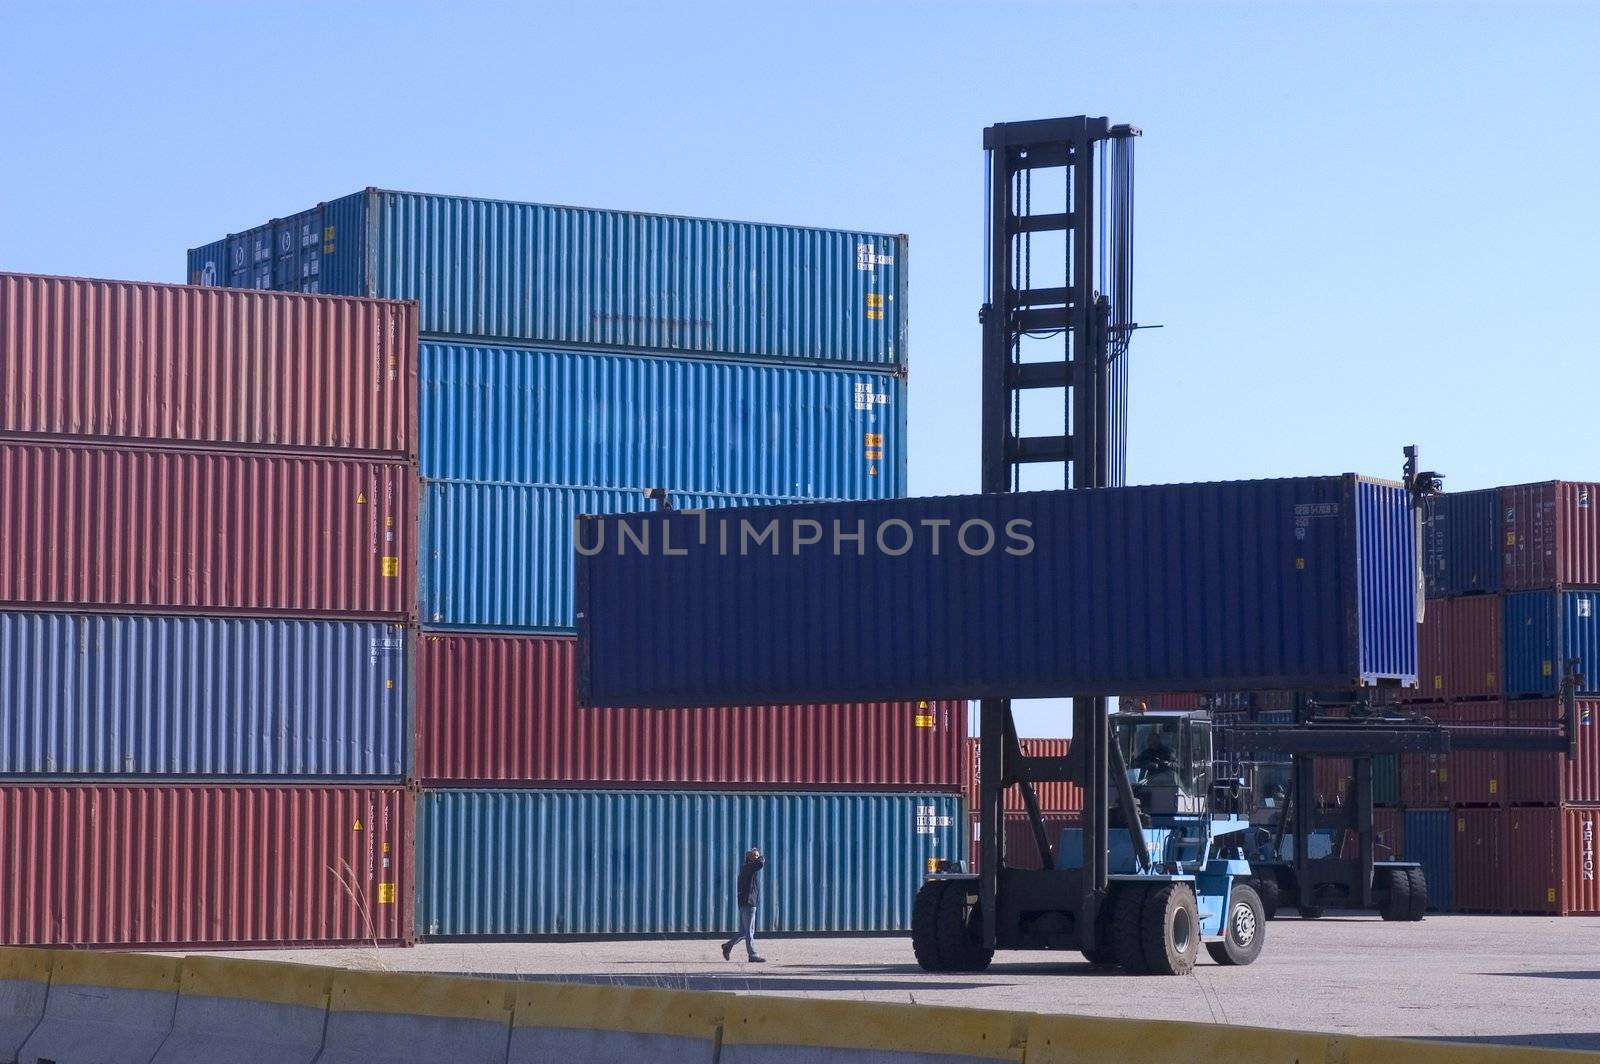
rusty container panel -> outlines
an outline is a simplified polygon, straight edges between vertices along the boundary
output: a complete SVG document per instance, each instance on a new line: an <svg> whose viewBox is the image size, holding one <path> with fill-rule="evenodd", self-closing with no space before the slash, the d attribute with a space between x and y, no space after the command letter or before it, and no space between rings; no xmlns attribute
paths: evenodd
<svg viewBox="0 0 1600 1064"><path fill-rule="evenodd" d="M1562 838L1563 818L1561 809L1553 808L1511 808L1505 812L1505 852L1503 862L1507 879L1506 912L1556 915L1562 912Z"/></svg>
<svg viewBox="0 0 1600 1064"><path fill-rule="evenodd" d="M416 451L417 337L415 304L63 277L0 273L0 434L111 439L133 443L350 452L415 459Z"/></svg>
<svg viewBox="0 0 1600 1064"><path fill-rule="evenodd" d="M118 610L408 618L413 614L415 478L411 467L401 463L299 456L158 451L11 442L0 445L0 604L33 607L71 606Z"/></svg>
<svg viewBox="0 0 1600 1064"><path fill-rule="evenodd" d="M575 638L424 633L419 640L416 754L420 779L433 784L489 783L577 786L770 787L955 790L960 784L967 723L965 702L920 702L623 710L581 710L575 705Z"/></svg>
<svg viewBox="0 0 1600 1064"><path fill-rule="evenodd" d="M1083 806L1083 791L1077 784L1066 782L1048 782L1034 785L1041 812L1046 814L1081 813ZM963 791L970 809L979 809L978 794L980 744L976 737L967 740L964 768ZM1019 740L1023 756L1060 758L1068 756L1072 740L1065 738L1031 738ZM1006 813L1021 813L1026 811L1020 788L1013 786L1005 791L1004 806Z"/></svg>
<svg viewBox="0 0 1600 1064"><path fill-rule="evenodd" d="M1349 796L1349 790L1353 776L1353 759L1349 757L1337 757L1325 756L1315 758L1313 765L1313 780L1316 790L1316 804L1325 807L1346 805Z"/></svg>
<svg viewBox="0 0 1600 1064"><path fill-rule="evenodd" d="M1191 692L1168 692L1160 693L1126 694L1120 696L1122 707L1127 710L1136 710L1137 706L1147 710L1164 711L1192 711L1202 709L1205 699L1202 694Z"/></svg>
<svg viewBox="0 0 1600 1064"><path fill-rule="evenodd" d="M1600 699L1577 699L1573 726L1577 740L1577 758L1569 760L1561 753L1543 752L1506 752L1506 800L1514 805L1600 804ZM1510 727L1525 730L1547 730L1559 728L1562 711L1560 702L1553 699L1511 701L1506 708Z"/></svg>
<svg viewBox="0 0 1600 1064"><path fill-rule="evenodd" d="M1562 807L1561 860L1562 914L1600 915L1600 885L1596 879L1596 837L1600 832L1600 807Z"/></svg>
<svg viewBox="0 0 1600 1064"><path fill-rule="evenodd" d="M1501 488L1501 516L1502 586L1508 590L1548 588L1557 586L1600 587L1600 483L1554 481Z"/></svg>
<svg viewBox="0 0 1600 1064"><path fill-rule="evenodd" d="M1503 599L1498 595L1478 595L1460 598L1429 601L1418 634L1419 660L1419 684L1414 696L1416 700L1436 700L1497 698L1504 692L1503 657Z"/></svg>
<svg viewBox="0 0 1600 1064"><path fill-rule="evenodd" d="M1400 802L1407 807L1430 806L1446 806L1450 804L1451 786L1451 769L1448 754L1403 753L1399 755L1400 773Z"/></svg>
<svg viewBox="0 0 1600 1064"><path fill-rule="evenodd" d="M1499 806L1506 802L1506 753L1499 750L1453 750L1447 755L1449 766L1449 801L1459 805ZM1435 709L1431 714L1454 734L1486 733L1503 735L1507 721L1505 704L1498 701L1486 702L1455 702Z"/></svg>
<svg viewBox="0 0 1600 1064"><path fill-rule="evenodd" d="M1031 870L1043 867L1030 818L1024 813L1006 813L1004 820L1004 862L1007 867ZM1046 837L1059 865L1063 847L1063 832L1081 827L1081 813L1057 813L1042 815ZM970 870L978 871L981 849L981 826L978 813L970 813Z"/></svg>
<svg viewBox="0 0 1600 1064"><path fill-rule="evenodd" d="M1493 913L1506 911L1508 885L1505 866L1505 811L1498 808L1459 808L1452 811L1455 828L1452 850L1453 872L1453 904L1456 911Z"/></svg>
<svg viewBox="0 0 1600 1064"><path fill-rule="evenodd" d="M1398 808L1375 808L1373 812L1374 816L1374 859L1379 860L1394 860L1403 859L1404 849L1404 813Z"/></svg>
<svg viewBox="0 0 1600 1064"><path fill-rule="evenodd" d="M359 943L401 944L413 941L413 799L399 787L193 785L15 785L0 786L0 866L6 881L5 903L0 906L0 944L35 946L174 948Z"/></svg>

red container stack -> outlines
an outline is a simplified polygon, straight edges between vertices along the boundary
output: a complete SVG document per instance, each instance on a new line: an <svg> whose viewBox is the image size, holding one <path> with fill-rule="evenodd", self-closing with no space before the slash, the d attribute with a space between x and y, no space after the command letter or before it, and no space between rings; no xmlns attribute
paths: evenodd
<svg viewBox="0 0 1600 1064"><path fill-rule="evenodd" d="M1080 815L1083 808L1083 791L1077 784L1066 782L1037 783L1034 788L1040 811L1050 815ZM978 784L980 777L980 747L978 738L967 739L962 788L971 811L976 812L978 808ZM1070 754L1071 740L1063 738L1028 738L1019 741L1023 756L1063 758ZM1010 787L1005 794L1005 813L1024 813L1026 808L1019 787Z"/></svg>

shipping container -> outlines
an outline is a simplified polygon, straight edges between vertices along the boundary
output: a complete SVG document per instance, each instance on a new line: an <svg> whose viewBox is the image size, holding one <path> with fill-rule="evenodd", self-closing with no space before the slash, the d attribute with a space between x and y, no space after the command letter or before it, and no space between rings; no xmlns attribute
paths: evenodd
<svg viewBox="0 0 1600 1064"><path fill-rule="evenodd" d="M1428 601L1418 633L1419 657L1419 687L1412 697L1423 700L1490 699L1501 697L1503 689L1503 601L1500 595L1478 595L1460 598Z"/></svg>
<svg viewBox="0 0 1600 1064"><path fill-rule="evenodd" d="M1313 759L1313 781L1316 791L1315 797L1317 805L1327 807L1346 805L1350 797L1349 792L1353 777L1353 759L1349 757L1320 756Z"/></svg>
<svg viewBox="0 0 1600 1064"><path fill-rule="evenodd" d="M1400 801L1405 806L1429 806L1450 804L1452 792L1450 755L1442 753L1403 753L1399 755Z"/></svg>
<svg viewBox="0 0 1600 1064"><path fill-rule="evenodd" d="M1041 869L1043 866L1031 820L1025 813L1007 813L1004 817L1004 862L1007 867L1021 869ZM1081 829L1081 813L1046 813L1042 817L1046 838L1054 855L1062 854L1065 845L1062 834L1070 829ZM976 871L980 868L981 844L981 826L978 813L970 813L970 844L969 870ZM1073 845L1082 845L1075 840L1082 836L1074 836Z"/></svg>
<svg viewBox="0 0 1600 1064"><path fill-rule="evenodd" d="M574 525L579 514L653 510L657 506L639 491L566 488L429 480L423 485L420 590L423 624L436 628L571 632L574 624ZM674 492L671 500L678 509L721 508L755 501L738 497Z"/></svg>
<svg viewBox="0 0 1600 1064"><path fill-rule="evenodd" d="M1600 914L1600 888L1595 879L1595 846L1596 822L1600 820L1600 807L1551 807L1547 808L1514 808L1506 810L1506 858L1503 864L1507 882L1506 911L1549 915Z"/></svg>
<svg viewBox="0 0 1600 1064"><path fill-rule="evenodd" d="M752 508L733 514L587 518L580 557L580 700L589 705L653 705L908 698L1038 697L1138 690L1325 688L1416 682L1417 572L1413 523L1406 492L1397 484L1349 476Z"/></svg>
<svg viewBox="0 0 1600 1064"><path fill-rule="evenodd" d="M588 345L899 366L906 362L906 238L901 236L367 189L188 252L191 283L418 300L422 333L435 337L480 338L531 344Z"/></svg>
<svg viewBox="0 0 1600 1064"><path fill-rule="evenodd" d="M129 443L372 453L406 459L416 455L416 311L410 304L387 301L322 298L141 283L0 273L0 435L108 438Z"/></svg>
<svg viewBox="0 0 1600 1064"><path fill-rule="evenodd" d="M1600 587L1600 483L1547 482L1501 488L1502 526L1502 585L1507 591L1563 586Z"/></svg>
<svg viewBox="0 0 1600 1064"><path fill-rule="evenodd" d="M1498 806L1506 801L1506 752L1501 750L1452 750L1449 754L1449 802L1460 805ZM1455 702L1434 711L1433 718L1444 723L1452 734L1506 735L1507 714L1504 702Z"/></svg>
<svg viewBox="0 0 1600 1064"><path fill-rule="evenodd" d="M1563 752L1506 752L1506 801L1515 805L1600 804L1600 700L1580 699L1575 702L1576 713L1573 727L1577 742L1577 757L1569 760ZM1563 710L1559 700L1515 700L1507 705L1508 721L1512 728L1545 732L1559 728Z"/></svg>
<svg viewBox="0 0 1600 1064"><path fill-rule="evenodd" d="M626 786L901 789L955 790L960 786L968 707L959 701L624 710L578 710L574 697L575 640L569 637L488 636L427 633L419 641L416 752L419 777L424 783L454 785L465 783Z"/></svg>
<svg viewBox="0 0 1600 1064"><path fill-rule="evenodd" d="M1078 784L1067 781L1039 782L1033 785L1039 809L1049 814L1080 813L1083 807L1083 790ZM978 784L981 776L979 738L967 739L963 768L962 790L970 807L975 810L979 807ZM1072 740L1065 738L1028 738L1019 740L1019 745L1025 757L1066 758L1069 754ZM1008 813L1022 813L1025 809L1020 787L1006 788L1003 805Z"/></svg>
<svg viewBox="0 0 1600 1064"><path fill-rule="evenodd" d="M6 902L0 906L0 944L34 946L171 948L406 943L412 940L412 798L400 787L327 786L0 784L0 873L7 885Z"/></svg>
<svg viewBox="0 0 1600 1064"><path fill-rule="evenodd" d="M1452 858L1453 864L1453 904L1456 911L1498 913L1505 911L1507 903L1506 841L1504 811L1499 808L1456 808L1451 814L1455 824Z"/></svg>
<svg viewBox="0 0 1600 1064"><path fill-rule="evenodd" d="M1504 666L1507 695L1516 696L1554 695L1558 692L1565 661L1574 661L1583 680L1578 693L1600 695L1600 591L1531 591L1505 595L1504 616Z"/></svg>
<svg viewBox="0 0 1600 1064"><path fill-rule="evenodd" d="M140 450L0 442L0 605L221 613L242 611L306 615L338 614L403 619L413 612L411 569L415 483L410 467L398 463L306 457Z"/></svg>
<svg viewBox="0 0 1600 1064"><path fill-rule="evenodd" d="M402 777L406 771L407 638L404 627L378 622L0 612L0 774L73 776Z"/></svg>
<svg viewBox="0 0 1600 1064"><path fill-rule="evenodd" d="M967 856L967 819L960 798L942 795L841 793L480 790L423 791L420 812L418 921L422 934L431 937L710 934L738 928L732 883L744 852L754 845L769 857L762 884L758 933L903 931L909 929L912 900L933 860L960 860Z"/></svg>
<svg viewBox="0 0 1600 1064"><path fill-rule="evenodd" d="M1129 711L1197 711L1205 706L1206 696L1193 692L1168 692L1166 693L1141 693L1120 695L1122 707ZM1236 693L1230 693L1236 696L1241 693ZM1224 696L1212 696L1219 698Z"/></svg>
<svg viewBox="0 0 1600 1064"><path fill-rule="evenodd" d="M1373 812L1374 822L1374 860L1396 860L1403 859L1404 849L1404 813L1396 808L1375 808Z"/></svg>
<svg viewBox="0 0 1600 1064"><path fill-rule="evenodd" d="M629 489L665 487L673 490L801 499L894 498L905 494L906 381L901 377L857 370L606 353L524 349L430 342L422 345L422 474L427 478Z"/></svg>
<svg viewBox="0 0 1600 1064"><path fill-rule="evenodd" d="M1429 910L1449 912L1454 906L1452 889L1453 877L1453 859L1454 819L1449 809L1405 809L1403 817L1402 833L1404 859L1421 863L1428 884Z"/></svg>
<svg viewBox="0 0 1600 1064"><path fill-rule="evenodd" d="M1500 488L1432 496L1425 500L1423 526L1423 564L1428 598L1439 598L1498 591L1500 584L1501 553L1500 548Z"/></svg>

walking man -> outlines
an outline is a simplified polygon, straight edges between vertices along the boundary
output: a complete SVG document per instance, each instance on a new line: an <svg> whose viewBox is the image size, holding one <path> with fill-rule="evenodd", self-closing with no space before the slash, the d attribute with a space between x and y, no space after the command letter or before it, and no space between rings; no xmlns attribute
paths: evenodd
<svg viewBox="0 0 1600 1064"><path fill-rule="evenodd" d="M752 847L746 853L737 877L737 898L740 917L740 932L722 945L722 953L725 959L731 959L732 948L742 940L747 950L749 962L764 963L765 959L757 954L754 942L755 936L755 917L759 902L760 884L759 876L766 863L766 858L758 848Z"/></svg>

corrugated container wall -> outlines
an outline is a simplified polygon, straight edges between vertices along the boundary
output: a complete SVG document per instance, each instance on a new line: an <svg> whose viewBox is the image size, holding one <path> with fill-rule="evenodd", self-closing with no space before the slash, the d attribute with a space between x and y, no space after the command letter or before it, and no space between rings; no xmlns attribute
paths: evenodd
<svg viewBox="0 0 1600 1064"><path fill-rule="evenodd" d="M194 283L419 300L422 333L437 337L474 337L526 344L587 345L898 366L905 364L906 239L902 236L645 214L370 189L188 252L189 275Z"/></svg>
<svg viewBox="0 0 1600 1064"><path fill-rule="evenodd" d="M1425 500L1423 534L1423 565L1428 598L1439 598L1498 590L1500 586L1500 489L1491 489L1433 496Z"/></svg>
<svg viewBox="0 0 1600 1064"><path fill-rule="evenodd" d="M570 632L574 624L574 524L579 514L647 511L656 508L640 491L579 489L430 480L423 485L421 611L423 624L439 628L456 628ZM672 502L678 509L719 508L751 501L723 496L673 493Z"/></svg>
<svg viewBox="0 0 1600 1064"><path fill-rule="evenodd" d="M795 498L892 498L905 495L906 384L904 378L856 370L606 353L515 349L429 342L421 350L423 408L421 472L427 478L629 489L660 487L683 491Z"/></svg>
<svg viewBox="0 0 1600 1064"><path fill-rule="evenodd" d="M1452 798L1452 775L1449 754L1427 753L1403 753L1399 756L1400 800L1404 806L1425 806L1450 805Z"/></svg>
<svg viewBox="0 0 1600 1064"><path fill-rule="evenodd" d="M1507 873L1504 865L1506 850L1504 811L1498 808L1458 808L1451 812L1456 827L1453 843L1453 901L1457 911L1503 912L1507 902Z"/></svg>
<svg viewBox="0 0 1600 1064"><path fill-rule="evenodd" d="M1561 586L1600 587L1600 483L1548 482L1501 488L1502 524L1502 585L1507 591Z"/></svg>
<svg viewBox="0 0 1600 1064"><path fill-rule="evenodd" d="M359 452L403 458L415 456L416 308L402 303L227 291L191 287L0 273L0 434L113 439L148 444Z"/></svg>
<svg viewBox="0 0 1600 1064"><path fill-rule="evenodd" d="M327 458L135 450L0 442L0 604L210 612L248 611L322 615L339 614L404 619L412 614L413 473L405 464Z"/></svg>
<svg viewBox="0 0 1600 1064"><path fill-rule="evenodd" d="M1404 849L1404 815L1401 810L1394 808L1375 808L1373 812L1374 822L1374 859L1380 860L1403 859Z"/></svg>
<svg viewBox="0 0 1600 1064"><path fill-rule="evenodd" d="M960 860L967 856L966 819L960 799L939 795L605 791L520 791L457 790L422 793L418 918L422 934L437 937L531 935L664 934L730 932L738 926L731 883L745 849L758 845L769 858L761 887L760 932L904 931L910 926L912 900L932 859Z"/></svg>
<svg viewBox="0 0 1600 1064"><path fill-rule="evenodd" d="M1585 694L1600 694L1600 591L1531 591L1504 596L1504 666L1507 695L1515 696L1554 695L1558 691L1565 660L1576 659L1583 681L1578 691Z"/></svg>
<svg viewBox="0 0 1600 1064"><path fill-rule="evenodd" d="M1454 804L1496 806L1506 801L1506 760L1509 755L1502 750L1453 750L1448 754L1450 799ZM1458 701L1437 709L1432 716L1445 724L1453 734L1498 734L1504 732L1506 723L1506 706L1501 701L1465 702Z"/></svg>
<svg viewBox="0 0 1600 1064"><path fill-rule="evenodd" d="M1004 862L1007 867L1019 869L1042 869L1043 865L1034 834L1031 820L1026 813L1007 813L1004 818ZM1081 845L1081 816L1076 813L1046 813L1042 817L1046 838L1055 854L1063 853L1067 845L1062 835L1070 829L1080 829L1072 838L1073 845ZM981 825L977 813L970 814L970 855L968 867L970 871L978 871L981 851Z"/></svg>
<svg viewBox="0 0 1600 1064"><path fill-rule="evenodd" d="M411 797L398 787L47 785L0 785L0 868L8 887L0 912L0 943L35 946L203 947L406 943L412 939L412 868Z"/></svg>
<svg viewBox="0 0 1600 1064"><path fill-rule="evenodd" d="M1064 781L1034 783L1035 796L1042 812L1052 814L1081 812L1083 805L1083 790L1076 783ZM976 738L967 739L963 768L962 789L970 808L976 811L979 805L978 785L980 778L980 741ZM1029 738L1018 740L1024 756L1063 758L1069 755L1072 740L1065 738ZM1007 787L1004 802L1007 813L1022 813L1025 809L1020 787Z"/></svg>
<svg viewBox="0 0 1600 1064"><path fill-rule="evenodd" d="M417 774L424 783L496 783L688 786L955 790L959 785L967 722L965 703L931 702L579 711L574 700L575 639L558 637L423 634L418 647Z"/></svg>
<svg viewBox="0 0 1600 1064"><path fill-rule="evenodd" d="M1568 803L1600 803L1600 718L1600 701L1580 698L1575 704L1574 728L1577 741L1577 758L1569 760L1561 753L1537 752L1506 752L1506 800L1514 805L1538 805ZM1508 720L1512 725L1544 730L1558 728L1563 711L1559 700L1515 700L1507 705Z"/></svg>
<svg viewBox="0 0 1600 1064"><path fill-rule="evenodd" d="M1329 688L1375 683L1414 684L1416 672L1416 577L1414 523L1402 486L1350 476L752 508L733 514L595 518L585 521L580 590L580 700L591 705L654 705L921 698L1027 697L1142 690ZM648 554L628 545L651 535L657 547ZM751 551L750 534L772 533Z"/></svg>
<svg viewBox="0 0 1600 1064"><path fill-rule="evenodd" d="M77 776L402 777L406 770L406 693L409 689L405 629L387 623L0 612L0 774Z"/></svg>
<svg viewBox="0 0 1600 1064"><path fill-rule="evenodd" d="M1452 911L1453 856L1454 819L1448 809L1406 809L1403 815L1404 859L1421 863L1428 885L1429 909L1442 911Z"/></svg>
<svg viewBox="0 0 1600 1064"><path fill-rule="evenodd" d="M1414 697L1425 700L1447 700L1469 698L1498 698L1502 692L1503 670L1502 595L1479 595L1460 598L1428 601L1423 622L1419 627L1419 688Z"/></svg>

